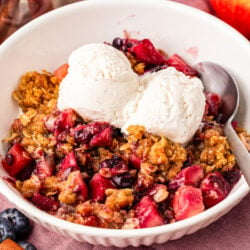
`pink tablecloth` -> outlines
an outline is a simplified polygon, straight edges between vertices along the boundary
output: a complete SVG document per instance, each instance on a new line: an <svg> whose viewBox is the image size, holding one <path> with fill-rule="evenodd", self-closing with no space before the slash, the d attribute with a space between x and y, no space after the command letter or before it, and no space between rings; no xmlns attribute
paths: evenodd
<svg viewBox="0 0 250 250"><path fill-rule="evenodd" d="M161 250L165 249L172 250L170 249L201 250L205 249L214 250L226 250L230 249L232 250L237 249L246 250L250 249L250 193L241 203L234 208L226 215L221 218L216 222L205 228L193 234L174 241L170 241L160 245L153 245L149 247L140 247L136 249L152 249ZM93 246L87 243L80 243L72 239L61 236L49 231L41 226L33 223L33 231L27 240L36 246L38 250L66 250L70 249L75 250L82 249L86 250L91 249L99 250L104 249L113 250L119 248L112 247L108 248L101 246ZM210 11L209 5L207 4L207 0L175 0L175 1L188 4L208 12ZM14 207L4 197L0 195L0 211L9 207ZM134 249L130 247L126 249Z"/></svg>

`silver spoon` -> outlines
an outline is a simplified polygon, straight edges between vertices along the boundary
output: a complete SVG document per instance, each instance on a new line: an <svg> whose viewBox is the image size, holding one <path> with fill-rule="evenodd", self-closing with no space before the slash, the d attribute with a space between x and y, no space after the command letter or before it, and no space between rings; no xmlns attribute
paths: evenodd
<svg viewBox="0 0 250 250"><path fill-rule="evenodd" d="M247 183L250 187L250 155L249 153L239 138L231 124L232 121L237 112L239 104L239 92L238 87L236 82L233 78L224 68L219 65L215 63L209 62L201 62L197 64L196 63L195 67L199 74L204 86L206 92L212 92L216 93L221 96L222 104L222 111L223 115L221 120L224 125L224 132L227 137L231 147L231 149L236 158L237 162L241 169Z"/></svg>

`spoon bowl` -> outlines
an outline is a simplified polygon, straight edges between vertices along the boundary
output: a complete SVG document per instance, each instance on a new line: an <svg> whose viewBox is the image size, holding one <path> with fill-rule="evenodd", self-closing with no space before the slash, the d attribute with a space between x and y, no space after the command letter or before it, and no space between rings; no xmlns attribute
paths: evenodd
<svg viewBox="0 0 250 250"><path fill-rule="evenodd" d="M235 156L238 164L241 169L247 183L250 187L250 155L249 153L239 138L237 134L232 126L232 122L237 112L239 104L239 99L240 97L237 82L231 75L228 71L221 66L215 63L211 62L199 62L195 67L199 74L204 86L206 92L212 92L218 94L221 98L222 107L221 105L222 116L220 122L224 124L224 132L227 137L231 147L231 149Z"/></svg>

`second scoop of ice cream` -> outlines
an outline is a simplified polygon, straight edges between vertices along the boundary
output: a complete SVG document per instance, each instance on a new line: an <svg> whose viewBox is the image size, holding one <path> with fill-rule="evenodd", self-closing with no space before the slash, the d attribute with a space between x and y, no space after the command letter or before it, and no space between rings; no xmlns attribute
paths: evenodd
<svg viewBox="0 0 250 250"><path fill-rule="evenodd" d="M154 133L159 135L163 135L176 142L183 143L187 143L193 136L200 124L203 116L205 104L205 99L203 91L203 86L200 80L195 77L189 77L178 71L172 67L161 70L155 73L145 76L144 83L146 86L144 91L138 102L134 113L130 114L129 118L123 127L124 132L129 125L143 125L148 132ZM128 105L135 105L131 103Z"/></svg>
<svg viewBox="0 0 250 250"><path fill-rule="evenodd" d="M71 108L75 110L85 119L96 121L105 121L110 123L115 126L122 128L125 133L129 125L143 125L147 131L160 135L163 135L176 142L181 143L187 143L192 137L199 126L202 119L205 106L205 100L202 83L198 78L187 76L171 67L151 74L140 76L133 72L129 61L125 55L120 51L108 45L100 43L86 44L71 53L68 61L69 67L67 76L61 82L58 101L58 108L62 110L67 108Z"/></svg>

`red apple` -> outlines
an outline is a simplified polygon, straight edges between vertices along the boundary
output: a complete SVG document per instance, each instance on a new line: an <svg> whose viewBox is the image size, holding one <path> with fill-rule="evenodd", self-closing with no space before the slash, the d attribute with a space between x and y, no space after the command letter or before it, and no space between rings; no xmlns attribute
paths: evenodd
<svg viewBox="0 0 250 250"><path fill-rule="evenodd" d="M210 0L211 7L212 7L216 15L221 19L229 24L235 28L249 39L250 39L250 1L248 0Z"/></svg>

